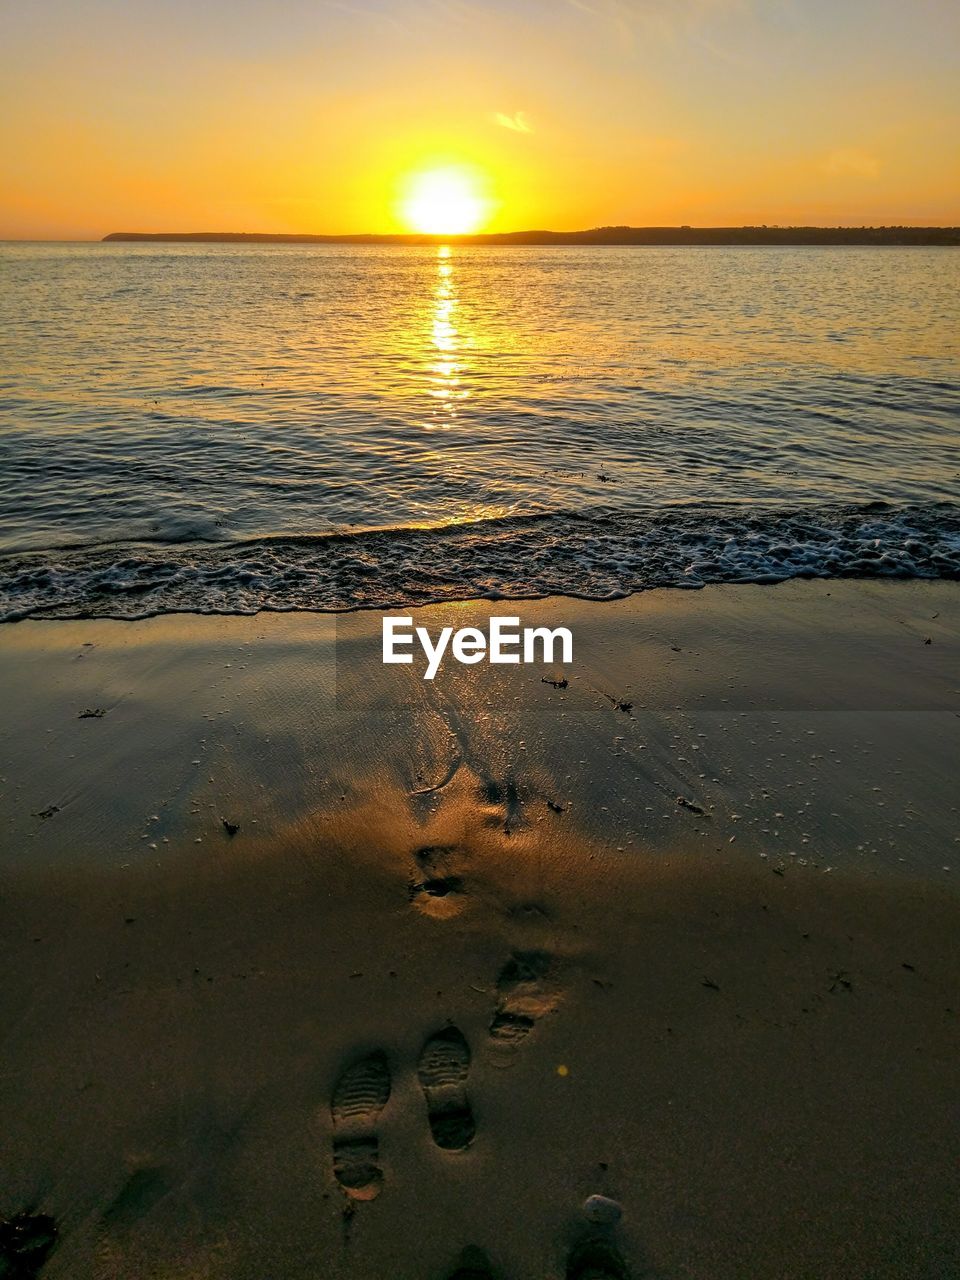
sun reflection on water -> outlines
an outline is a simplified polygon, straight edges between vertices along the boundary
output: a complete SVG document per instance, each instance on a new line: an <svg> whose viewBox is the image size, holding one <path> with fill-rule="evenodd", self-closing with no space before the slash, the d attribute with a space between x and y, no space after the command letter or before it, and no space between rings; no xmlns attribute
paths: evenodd
<svg viewBox="0 0 960 1280"><path fill-rule="evenodd" d="M448 432L463 427L458 418L464 404L472 395L466 351L476 352L481 336L464 330L456 279L456 258L450 246L442 245L437 248L435 281L426 314L424 332L426 350L423 367L427 377L427 393L433 403L426 419L419 424L423 430L433 433ZM478 502L466 495L480 486L479 477L463 475L464 505L458 512L440 516L432 512L428 524L438 527L493 519L509 514L513 507L502 503ZM448 452L449 446L437 439L428 452L434 465L450 477L460 471L464 462L458 452L455 462Z"/></svg>
<svg viewBox="0 0 960 1280"><path fill-rule="evenodd" d="M457 416L457 401L467 398L470 393L461 386L461 364L458 357L461 346L460 335L455 321L458 304L450 246L439 246L437 253L437 276L431 312L431 396L442 403L432 411L433 421L424 424L428 430L449 430Z"/></svg>

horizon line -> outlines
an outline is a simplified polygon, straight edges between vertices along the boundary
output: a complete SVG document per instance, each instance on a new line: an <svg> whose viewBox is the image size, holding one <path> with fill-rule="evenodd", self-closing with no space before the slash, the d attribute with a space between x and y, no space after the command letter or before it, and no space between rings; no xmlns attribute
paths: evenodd
<svg viewBox="0 0 960 1280"><path fill-rule="evenodd" d="M473 246L574 244L617 245L641 244L852 243L960 244L960 226L895 224L866 225L770 224L764 223L720 226L666 225L647 226L609 225L580 230L560 231L545 229L449 234L388 232L336 233L217 231L113 231L102 237L100 243L119 242L267 243L438 246L449 244Z"/></svg>
<svg viewBox="0 0 960 1280"><path fill-rule="evenodd" d="M572 244L598 245L797 244L875 244L960 245L960 224L925 224L903 223L861 224L750 223L706 226L687 224L634 226L625 224L570 230L531 229L507 231L442 234L417 232L345 232L335 233L232 231L114 231L102 236L0 237L0 244L98 244L114 242L227 243L432 246L457 245L467 246L500 245L537 246Z"/></svg>

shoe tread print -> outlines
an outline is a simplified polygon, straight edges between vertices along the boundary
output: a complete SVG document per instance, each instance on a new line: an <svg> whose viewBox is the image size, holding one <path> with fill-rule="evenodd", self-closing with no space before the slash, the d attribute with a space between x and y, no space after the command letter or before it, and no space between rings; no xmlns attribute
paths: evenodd
<svg viewBox="0 0 960 1280"><path fill-rule="evenodd" d="M333 1125L333 1161L335 1177L345 1194L352 1200L369 1201L379 1194L384 1179L379 1159L379 1144L376 1128L377 1121L390 1096L391 1086L390 1070L386 1056L381 1050L353 1060L342 1071L334 1087L331 1100L331 1114Z"/></svg>
<svg viewBox="0 0 960 1280"><path fill-rule="evenodd" d="M445 1151L464 1151L474 1139L476 1128L465 1085L471 1062L470 1049L462 1033L453 1025L432 1034L423 1045L418 1064L418 1078L425 1097L431 1134L437 1146Z"/></svg>

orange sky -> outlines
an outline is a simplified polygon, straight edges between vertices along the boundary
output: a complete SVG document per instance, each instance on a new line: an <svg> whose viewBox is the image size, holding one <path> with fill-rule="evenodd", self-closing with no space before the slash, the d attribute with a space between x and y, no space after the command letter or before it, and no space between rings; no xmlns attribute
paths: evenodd
<svg viewBox="0 0 960 1280"><path fill-rule="evenodd" d="M230 0L87 0L35 0L0 10L0 238L97 238L112 230L220 230L333 232L410 230L402 198L413 174L440 167L468 168L484 193L483 229L576 228L605 224L878 223L960 224L960 93L956 68L960 39L960 4L934 0L602 0Z"/></svg>

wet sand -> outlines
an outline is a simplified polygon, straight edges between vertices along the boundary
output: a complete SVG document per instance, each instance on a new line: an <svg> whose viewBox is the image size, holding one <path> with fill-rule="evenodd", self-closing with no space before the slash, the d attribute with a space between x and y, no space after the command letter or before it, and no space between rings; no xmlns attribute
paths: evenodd
<svg viewBox="0 0 960 1280"><path fill-rule="evenodd" d="M54 1216L59 1234L43 1277L448 1278L465 1246L483 1248L502 1280L563 1278L589 1226L578 1210L591 1193L616 1199L624 1219L607 1233L627 1275L701 1278L948 1277L960 1271L955 1202L959 942L956 775L960 591L953 583L831 583L657 592L602 606L562 600L433 607L416 614L429 627L473 625L496 613L574 630L574 661L566 670L446 665L431 685L414 669L380 664L380 614L162 618L140 623L25 623L0 630L0 681L5 708L0 876L2 1218L24 1209Z"/></svg>

